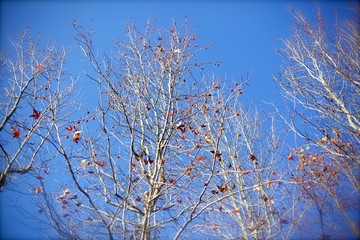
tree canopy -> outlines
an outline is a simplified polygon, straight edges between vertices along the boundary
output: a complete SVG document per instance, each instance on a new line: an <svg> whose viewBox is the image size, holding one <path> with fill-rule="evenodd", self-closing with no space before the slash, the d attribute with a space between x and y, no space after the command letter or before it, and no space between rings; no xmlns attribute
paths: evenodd
<svg viewBox="0 0 360 240"><path fill-rule="evenodd" d="M345 220L355 236L359 237L359 222L354 213L359 213L359 138L360 134L359 29L358 19L349 19L332 28L328 28L319 11L316 25L310 24L300 11L293 11L294 23L291 38L282 40L283 47L277 51L284 61L274 79L284 99L286 111L274 104L275 113L263 113L242 103L242 96L251 81L251 74L236 82L215 74L221 63L203 57L210 46L199 42L198 36L186 21L180 24L172 20L170 28L158 28L155 21L149 20L143 27L131 22L127 24L124 38L113 40L113 52L101 55L96 47L95 29L86 29L74 20L75 41L87 63L83 74L97 93L91 97L97 104L90 107L80 98L81 88L67 65L68 50L53 43L43 47L24 30L18 41L12 42L16 54L1 54L1 80L5 93L1 96L0 127L0 189L4 191L21 176L28 176L26 182L38 212L29 214L40 219L54 231L60 239L184 239L188 238L243 239L289 239L300 236L308 237L319 231L317 238L326 239L332 237L330 229L337 229L336 237L341 236ZM294 133L293 140L286 132Z"/></svg>

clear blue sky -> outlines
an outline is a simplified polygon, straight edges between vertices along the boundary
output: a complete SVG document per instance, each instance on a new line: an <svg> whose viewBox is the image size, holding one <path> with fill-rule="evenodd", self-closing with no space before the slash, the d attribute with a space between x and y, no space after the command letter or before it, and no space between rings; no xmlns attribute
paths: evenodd
<svg viewBox="0 0 360 240"><path fill-rule="evenodd" d="M244 77L253 70L253 76L248 89L244 96L244 103L261 109L268 108L263 102L278 102L280 98L272 80L272 75L275 75L281 64L281 60L273 51L282 45L278 38L285 38L289 36L292 19L289 9L292 7L301 9L308 18L314 16L317 6L321 9L329 21L334 21L336 15L340 17L350 13L349 7L355 7L355 2L337 1L194 1L59 1L1 1L1 29L0 39L1 47L9 50L9 37L15 39L26 26L30 27L30 33L34 35L41 34L42 43L55 40L67 47L75 44L71 36L74 34L70 21L74 18L83 25L90 25L90 18L94 19L96 34L96 46L102 51L110 51L112 47L112 39L124 37L124 25L131 17L140 25L150 18L157 18L159 27L168 27L172 19L181 24L187 16L189 25L200 35L199 42L215 44L211 50L205 53L210 60L216 60L222 63L218 74L226 75L229 80ZM27 201L25 197L20 198L15 192L4 192L0 194L1 214L0 239L19 239L40 238L39 234L34 228L34 222L27 220L19 222L23 218L12 205L18 201ZM24 206L29 212L36 211L28 204Z"/></svg>

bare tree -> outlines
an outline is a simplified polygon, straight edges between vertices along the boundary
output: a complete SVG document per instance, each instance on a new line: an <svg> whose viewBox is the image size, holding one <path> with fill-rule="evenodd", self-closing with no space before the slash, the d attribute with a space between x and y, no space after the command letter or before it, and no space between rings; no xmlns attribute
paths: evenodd
<svg viewBox="0 0 360 240"><path fill-rule="evenodd" d="M32 172L32 176L38 172L49 171L48 167L49 162L55 157L49 153L54 149L50 146L47 146L47 141L51 136L56 121L62 122L62 118L56 115L69 106L68 100L73 92L75 80L68 81L69 77L65 72L64 65L67 54L64 48L59 48L53 43L48 44L45 48L41 48L39 39L34 39L29 36L27 30L25 30L18 41L11 41L14 51L10 53L1 52L1 86L2 90L0 106L0 190L4 188L6 183L11 182L17 175ZM39 174L37 178L42 178Z"/></svg>
<svg viewBox="0 0 360 240"><path fill-rule="evenodd" d="M285 62L279 77L274 78L282 89L285 97L288 101L289 117L284 119L293 132L304 141L297 141L301 146L297 146L289 156L296 159L298 164L294 179L298 182L303 191L315 205L319 213L323 237L326 237L325 225L323 207L329 205L336 208L348 221L354 233L358 236L360 234L357 221L349 212L359 210L358 202L359 198L360 128L360 115L359 111L360 95L360 89L359 74L360 70L359 55L360 44L359 29L359 12L355 13L355 19L348 19L335 26L334 31L330 31L325 25L324 20L319 11L317 17L317 24L313 27L299 11L294 11L295 24L290 39L283 40L284 48L279 51Z"/></svg>
<svg viewBox="0 0 360 240"><path fill-rule="evenodd" d="M288 239L296 227L298 199L294 196L297 190L292 187L287 165L282 163L285 159L281 154L283 144L279 139L273 121L264 126L259 113L245 109L241 104L241 97L248 79L230 83L220 78L204 74L210 68L219 66L219 62L198 62L195 57L198 51L207 47L196 44L197 37L185 23L178 27L174 21L170 29L157 29L150 21L141 32L133 23L126 26L127 41L115 40L116 53L100 59L93 41L94 30L88 32L74 21L77 42L94 70L86 73L98 90L98 109L83 111L85 115L76 119L68 119L68 124L55 123L51 141L67 166L57 192L47 188L44 181L39 207L49 220L49 224L64 238L155 239L170 238L179 239L209 236L251 239L280 237Z"/></svg>
<svg viewBox="0 0 360 240"><path fill-rule="evenodd" d="M205 205L204 196L213 177L216 158L212 159L205 168L201 161L205 135L199 135L200 129L193 129L195 116L199 114L207 97L208 91L202 81L197 81L206 64L197 62L194 57L199 47L195 42L197 37L185 23L178 29L174 22L170 30L156 29L149 23L143 33L133 25L127 25L128 42L115 41L117 52L112 56L105 56L104 60L100 60L93 45L93 31L87 32L74 21L74 26L77 31L76 39L94 69L94 73L86 73L99 90L98 108L79 120L65 126L55 123L54 127L56 134L53 139L53 144L66 162L67 170L65 174L71 180L65 187L61 185L62 192L57 197L63 216L59 218L53 218L49 212L55 212L49 204L42 204L49 216L60 224L53 224L60 235L64 221L73 237L107 236L111 239L120 237L126 239L142 239L159 238L173 235L177 238L186 233L185 228L189 222L193 221L197 211ZM43 199L54 193L44 192ZM163 230L166 225L168 230Z"/></svg>
<svg viewBox="0 0 360 240"><path fill-rule="evenodd" d="M280 139L281 131L276 127L272 117L268 117L253 110L247 110L242 104L242 94L245 86L234 81L232 85L219 78L214 78L209 84L211 90L203 107L203 111L197 117L197 129L201 129L200 134L205 135L206 147L207 152L203 161L215 158L216 162L213 180L209 184L210 188L206 194L209 207L203 209L205 213L201 217L202 221L193 226L204 234L219 238L231 239L238 238L244 239L289 238L297 227L296 221L302 212L298 204L295 189L290 179L289 162L287 158L283 156L284 139ZM250 76L243 82L250 81Z"/></svg>
<svg viewBox="0 0 360 240"><path fill-rule="evenodd" d="M357 49L359 40L353 25L348 23L350 31L342 27L339 39L325 35L323 21L314 30L299 13L295 13L294 39L284 40L285 49L279 51L289 63L284 66L282 76L276 79L291 102L289 118L283 118L297 136L305 140L288 152L283 132L275 123L274 117L246 109L241 103L242 94L250 77L235 82L208 74L220 63L201 60L200 50L204 51L209 46L197 44L197 37L185 22L179 26L173 21L169 29L157 29L154 22L149 21L142 30L131 24L126 25L126 40L114 40L114 53L101 55L95 47L93 29L87 31L74 21L75 39L88 64L85 74L97 92L97 107L74 104L74 80L64 72L66 52L50 44L44 51L37 51L39 44L24 36L19 45L14 44L20 60L16 61L2 55L3 70L14 69L6 74L11 76L3 105L1 135L1 153L5 160L1 178L5 179L17 173L29 172L37 181L29 183L29 189L35 193L38 212L46 224L55 230L61 239L166 239L177 239L210 237L232 239L292 238L303 222L310 219L314 211L319 217L321 236L327 238L327 225L337 226L327 214L333 208L347 218L356 232L356 221L349 212L357 208L359 163L358 132L358 60L351 50ZM344 191L351 192L345 198Z"/></svg>

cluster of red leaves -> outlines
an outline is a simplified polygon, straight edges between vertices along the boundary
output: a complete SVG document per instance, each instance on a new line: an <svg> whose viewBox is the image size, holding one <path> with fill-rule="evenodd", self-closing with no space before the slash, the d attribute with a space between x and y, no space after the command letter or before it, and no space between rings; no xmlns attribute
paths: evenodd
<svg viewBox="0 0 360 240"><path fill-rule="evenodd" d="M143 160L143 161L145 165L150 164L151 164L155 161L153 160L149 157L148 158Z"/></svg>
<svg viewBox="0 0 360 240"><path fill-rule="evenodd" d="M295 149L295 154L298 160L298 165L296 169L298 171L298 175L291 178L294 180L300 182L306 182L312 183L309 185L318 183L325 186L331 187L328 189L334 189L338 182L339 172L339 166L335 165L328 161L325 153L313 153L306 151L303 149Z"/></svg>
<svg viewBox="0 0 360 240"><path fill-rule="evenodd" d="M100 162L96 160L95 159L94 163L101 167L104 167L108 164L104 161L102 161Z"/></svg>
<svg viewBox="0 0 360 240"><path fill-rule="evenodd" d="M13 138L20 138L20 129L15 129L14 127L10 127L10 130L13 136ZM34 119L39 119L41 115L41 112L36 110L37 109L33 109L33 114L29 116Z"/></svg>

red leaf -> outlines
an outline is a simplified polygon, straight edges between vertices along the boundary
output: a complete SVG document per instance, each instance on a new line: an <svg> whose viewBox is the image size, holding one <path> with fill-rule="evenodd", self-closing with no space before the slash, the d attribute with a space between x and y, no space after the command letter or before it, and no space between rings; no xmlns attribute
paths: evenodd
<svg viewBox="0 0 360 240"><path fill-rule="evenodd" d="M211 193L215 195L218 194L218 191L214 190L210 191L213 192Z"/></svg>
<svg viewBox="0 0 360 240"><path fill-rule="evenodd" d="M69 132L71 133L73 129L73 127L71 125L70 127L66 128L68 127L64 128Z"/></svg>
<svg viewBox="0 0 360 240"><path fill-rule="evenodd" d="M239 208L235 208L232 212L235 214L239 213L240 212Z"/></svg>
<svg viewBox="0 0 360 240"><path fill-rule="evenodd" d="M38 180L42 180L43 178L43 176L42 178L39 174L37 177Z"/></svg>
<svg viewBox="0 0 360 240"><path fill-rule="evenodd" d="M250 158L252 161L256 160L256 156L252 154L250 154Z"/></svg>
<svg viewBox="0 0 360 240"><path fill-rule="evenodd" d="M37 70L41 70L42 69L42 65L40 64L39 63L36 67Z"/></svg>
<svg viewBox="0 0 360 240"><path fill-rule="evenodd" d="M102 161L99 165L99 166L104 167L106 166L106 162L104 161Z"/></svg>
<svg viewBox="0 0 360 240"><path fill-rule="evenodd" d="M12 130L13 134L13 138L19 138L20 134L20 130L18 129L15 130L15 129Z"/></svg>
<svg viewBox="0 0 360 240"><path fill-rule="evenodd" d="M287 158L289 159L287 160L294 160L294 158L292 154L290 153Z"/></svg>
<svg viewBox="0 0 360 240"><path fill-rule="evenodd" d="M224 193L227 189L227 186L225 185L221 186L217 186L217 187L220 191L220 192Z"/></svg>
<svg viewBox="0 0 360 240"><path fill-rule="evenodd" d="M62 202L62 204L67 204L69 202L65 199L63 199Z"/></svg>
<svg viewBox="0 0 360 240"><path fill-rule="evenodd" d="M41 115L41 112L36 110L37 109L33 109L33 113L34 114L30 115L30 117L35 119L39 119Z"/></svg>
<svg viewBox="0 0 360 240"><path fill-rule="evenodd" d="M204 156L200 156L202 157L198 157L197 160L198 161L203 161L207 158Z"/></svg>
<svg viewBox="0 0 360 240"><path fill-rule="evenodd" d="M89 174L94 174L94 172L92 171L88 171Z"/></svg>

